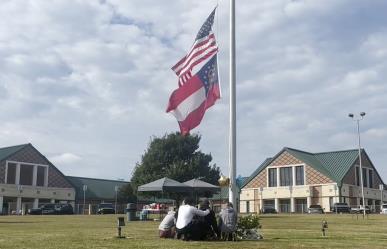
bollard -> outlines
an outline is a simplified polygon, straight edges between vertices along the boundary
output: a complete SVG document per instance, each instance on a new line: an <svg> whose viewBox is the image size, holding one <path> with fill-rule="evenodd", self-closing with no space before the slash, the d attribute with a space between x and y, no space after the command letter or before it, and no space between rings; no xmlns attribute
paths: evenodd
<svg viewBox="0 0 387 249"><path fill-rule="evenodd" d="M125 226L125 224L124 217L118 217L117 220L117 226L118 234L117 238L124 238L126 237L122 236L121 232L122 230L121 226Z"/></svg>
<svg viewBox="0 0 387 249"><path fill-rule="evenodd" d="M326 229L328 228L328 224L327 221L323 220L322 223L322 229L321 227L322 232L322 236L325 237L326 235Z"/></svg>

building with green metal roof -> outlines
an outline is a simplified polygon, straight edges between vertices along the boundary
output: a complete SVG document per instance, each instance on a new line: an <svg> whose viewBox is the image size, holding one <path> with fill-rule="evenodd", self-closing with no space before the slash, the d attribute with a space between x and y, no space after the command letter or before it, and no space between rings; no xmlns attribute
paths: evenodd
<svg viewBox="0 0 387 249"><path fill-rule="evenodd" d="M0 214L7 214L15 213L17 214L24 213L30 208L37 208L41 203L66 202L74 203L75 197L75 191L74 187L62 173L42 154L31 144L25 144L0 148Z"/></svg>
<svg viewBox="0 0 387 249"><path fill-rule="evenodd" d="M382 199L387 200L387 191L384 183L365 150L361 149L362 169L360 173L359 153L358 149L313 153L286 147L272 157L265 159L244 183L241 188L240 201L240 211L245 213L254 212L260 212L265 209L273 208L278 212L307 212L310 205L321 205L324 210L328 213L332 208L334 203L339 202L345 202L354 207L362 204L361 191L360 183L361 183L360 175L363 175L363 180L365 200L365 204L371 207L375 211L379 210Z"/></svg>

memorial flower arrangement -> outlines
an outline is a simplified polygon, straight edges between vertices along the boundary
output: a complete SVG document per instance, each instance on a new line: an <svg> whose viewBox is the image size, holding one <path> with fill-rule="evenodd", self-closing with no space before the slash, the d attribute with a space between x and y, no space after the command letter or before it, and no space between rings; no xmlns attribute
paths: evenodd
<svg viewBox="0 0 387 249"><path fill-rule="evenodd" d="M259 217L256 215L246 215L248 216L244 216L240 217L237 226L237 236L239 239L246 240L258 240L263 239L262 235L260 235L258 231L261 227L260 223L259 222Z"/></svg>

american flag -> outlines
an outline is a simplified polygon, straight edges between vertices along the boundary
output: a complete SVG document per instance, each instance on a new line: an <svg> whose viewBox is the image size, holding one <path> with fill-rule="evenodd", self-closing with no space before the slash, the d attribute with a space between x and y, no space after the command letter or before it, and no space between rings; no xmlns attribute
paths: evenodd
<svg viewBox="0 0 387 249"><path fill-rule="evenodd" d="M176 74L179 78L178 84L181 86L190 78L192 77L192 71L195 66L207 59L218 52L218 48L212 28L214 21L216 7L211 13L202 26L199 31L194 42L190 50L187 55L182 58L172 69Z"/></svg>
<svg viewBox="0 0 387 249"><path fill-rule="evenodd" d="M220 98L220 86L218 77L217 58L218 49L212 29L214 21L215 9L214 9L201 28L196 37L194 44L189 53L172 68L179 77L179 87L171 94L166 112L171 112L176 118L179 124L180 130L183 135L188 134L193 129L198 126L201 122L207 109L214 105L216 101ZM195 72L191 73L196 65Z"/></svg>

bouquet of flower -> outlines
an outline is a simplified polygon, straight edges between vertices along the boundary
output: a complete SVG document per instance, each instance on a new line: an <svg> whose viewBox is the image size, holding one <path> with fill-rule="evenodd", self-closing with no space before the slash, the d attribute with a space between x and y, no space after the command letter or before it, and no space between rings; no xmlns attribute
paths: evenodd
<svg viewBox="0 0 387 249"><path fill-rule="evenodd" d="M264 238L258 233L258 229L262 227L261 226L259 222L259 217L256 215L247 215L249 216L244 216L240 217L240 218L237 225L237 235L239 239L246 240L259 240Z"/></svg>

